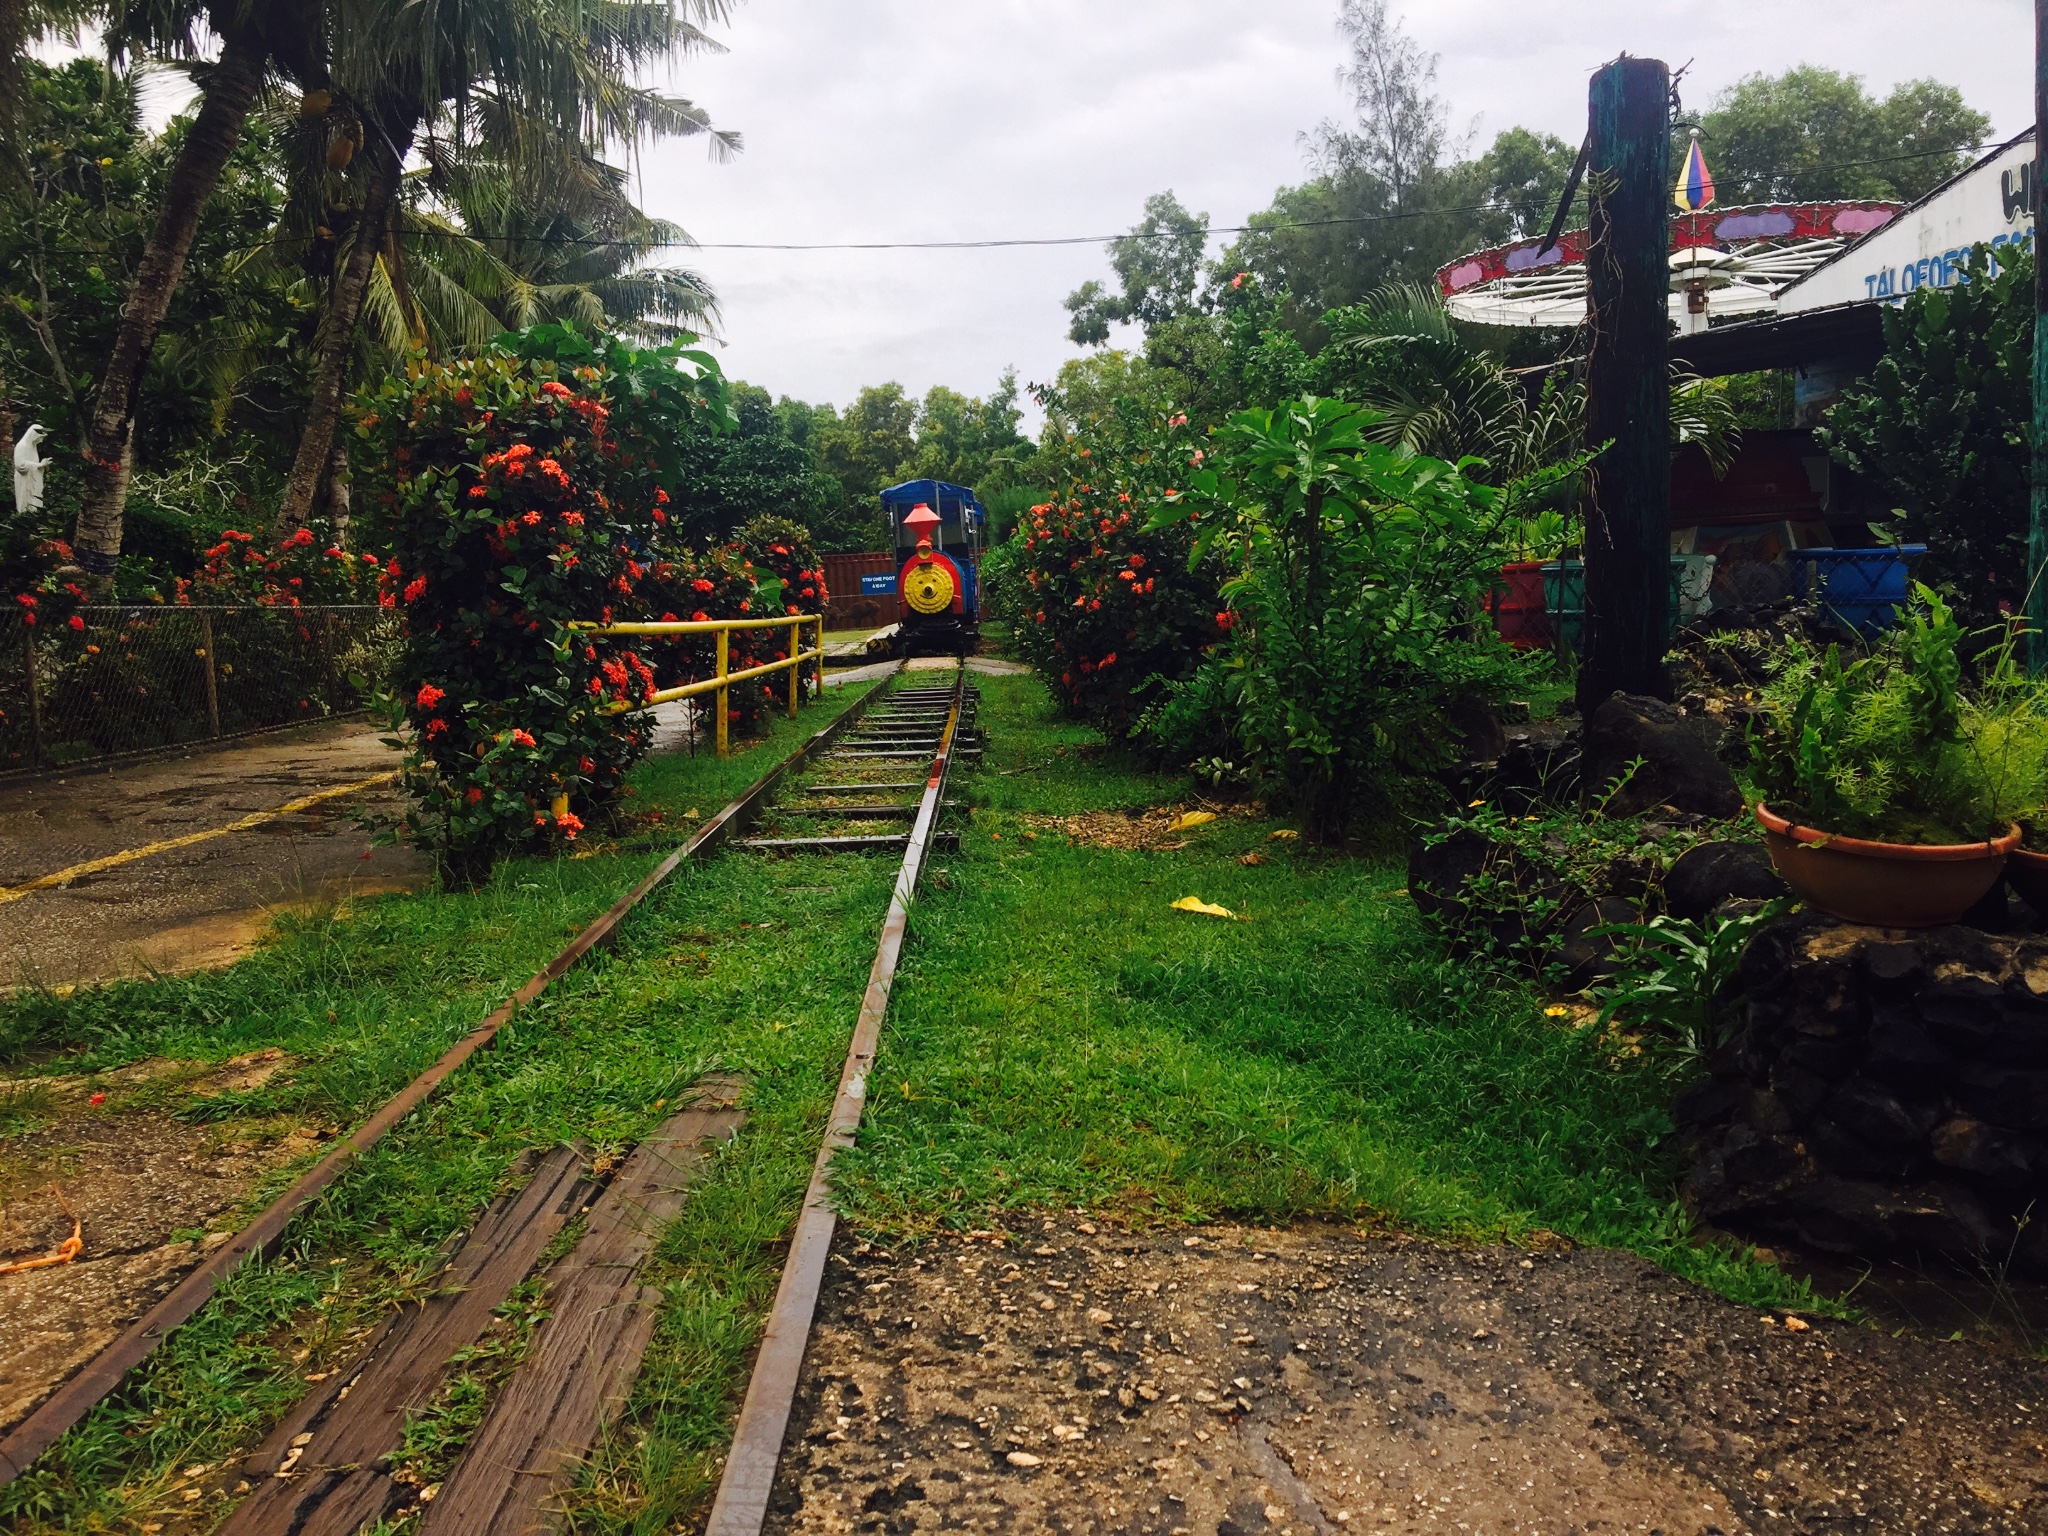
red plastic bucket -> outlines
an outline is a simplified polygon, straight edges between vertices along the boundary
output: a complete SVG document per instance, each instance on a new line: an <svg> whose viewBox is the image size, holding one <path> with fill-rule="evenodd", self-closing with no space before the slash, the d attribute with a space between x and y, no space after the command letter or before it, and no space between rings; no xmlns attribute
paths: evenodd
<svg viewBox="0 0 2048 1536"><path fill-rule="evenodd" d="M1546 610L1543 563L1538 560L1506 563L1500 569L1500 579L1488 599L1488 605L1497 632L1504 641L1518 649L1549 649L1553 643L1551 626Z"/></svg>

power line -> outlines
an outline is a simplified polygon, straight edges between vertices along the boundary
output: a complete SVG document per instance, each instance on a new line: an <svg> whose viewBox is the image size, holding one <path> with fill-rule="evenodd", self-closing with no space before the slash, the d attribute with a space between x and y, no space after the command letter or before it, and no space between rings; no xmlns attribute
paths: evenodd
<svg viewBox="0 0 2048 1536"><path fill-rule="evenodd" d="M1116 240L1153 240L1182 238L1196 231L1131 231L1110 235L1008 238L972 240L839 242L690 242L687 249L703 250L768 251L801 252L915 250L964 250L1108 244ZM1199 232L1206 236L1377 224L1465 213L1514 213L1522 211L1509 204L1487 203L1297 221L1250 223L1233 226L1206 226ZM1984 144L1971 144L1809 167L1791 174L1805 175L1963 154L1981 154ZM605 241L561 240L548 244L609 244ZM447 238L462 238L449 232L419 231ZM522 243L510 237L487 237L507 243Z"/></svg>
<svg viewBox="0 0 2048 1536"><path fill-rule="evenodd" d="M646 251L746 251L829 252L915 250L966 250L1104 245L1117 240L1154 240L1182 238L1193 233L1209 236L1363 226L1472 213L1518 213L1526 210L1498 202L1304 220L1259 222L1228 226L1204 226L1200 231L1126 231L1115 234L921 241L817 242L776 242L664 241L651 243ZM391 231L401 240L437 239L497 246L546 248L575 247L611 247L624 243L617 238L487 234L424 228ZM1984 151L1985 144L1972 144L1807 167L1789 174L1806 175ZM273 245L269 242L234 248L221 254L248 254ZM59 248L60 254L97 254L89 248ZM1538 197L1532 207L1548 201Z"/></svg>

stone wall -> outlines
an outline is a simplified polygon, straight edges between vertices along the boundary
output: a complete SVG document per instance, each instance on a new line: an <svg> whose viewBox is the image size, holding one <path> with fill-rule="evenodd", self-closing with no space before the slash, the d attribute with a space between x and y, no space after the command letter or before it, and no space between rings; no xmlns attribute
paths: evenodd
<svg viewBox="0 0 2048 1536"><path fill-rule="evenodd" d="M1739 969L1747 1019L1711 1064L1712 1076L1681 1095L1677 1117L1694 1150L1686 1192L1699 1216L1743 1232L1781 1235L1820 1249L1871 1257L1918 1252L2048 1274L2048 1001L2048 937L1999 937L1965 927L1910 931L1863 928L1808 912L1773 923L1753 939Z"/></svg>

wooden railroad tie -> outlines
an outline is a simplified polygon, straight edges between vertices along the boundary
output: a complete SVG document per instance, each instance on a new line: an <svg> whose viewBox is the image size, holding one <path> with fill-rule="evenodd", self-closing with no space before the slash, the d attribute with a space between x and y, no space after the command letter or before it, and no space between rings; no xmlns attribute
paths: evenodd
<svg viewBox="0 0 2048 1536"><path fill-rule="evenodd" d="M451 1253L434 1293L385 1317L352 1360L318 1385L237 1470L257 1486L221 1526L219 1536L354 1536L363 1526L388 1519L419 1494L392 1476L409 1414L429 1406L455 1369L454 1356L480 1339L501 1306L564 1227L587 1212L587 1229L574 1248L548 1270L550 1315L539 1327L531 1353L510 1378L427 1514L426 1528L437 1533L527 1533L549 1528L565 1490L608 1417L619 1411L650 1339L660 1296L637 1281L636 1270L680 1207L712 1144L728 1140L743 1122L733 1079L707 1078L694 1099L639 1145L603 1190L585 1175L585 1149L565 1146L520 1165L533 1174L523 1188L494 1202Z"/></svg>
<svg viewBox="0 0 2048 1536"><path fill-rule="evenodd" d="M563 1500L606 1422L621 1413L658 1319L662 1293L641 1281L636 1273L684 1202L688 1186L702 1172L710 1145L731 1139L745 1118L735 1106L737 1082L707 1082L705 1099L672 1117L636 1149L591 1210L583 1240L551 1272L550 1316L540 1327L531 1352L499 1394L422 1521L421 1536L528 1536L559 1525Z"/></svg>

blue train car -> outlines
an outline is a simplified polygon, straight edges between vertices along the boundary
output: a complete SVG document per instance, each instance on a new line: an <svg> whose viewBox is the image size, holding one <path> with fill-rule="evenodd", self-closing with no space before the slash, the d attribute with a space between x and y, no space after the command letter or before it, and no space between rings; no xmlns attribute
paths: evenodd
<svg viewBox="0 0 2048 1536"><path fill-rule="evenodd" d="M930 479L907 482L882 491L880 497L889 525L891 548L897 567L895 592L899 600L899 650L908 653L964 653L973 651L979 624L979 567L986 536L986 512L972 489Z"/></svg>

